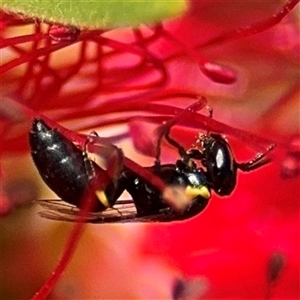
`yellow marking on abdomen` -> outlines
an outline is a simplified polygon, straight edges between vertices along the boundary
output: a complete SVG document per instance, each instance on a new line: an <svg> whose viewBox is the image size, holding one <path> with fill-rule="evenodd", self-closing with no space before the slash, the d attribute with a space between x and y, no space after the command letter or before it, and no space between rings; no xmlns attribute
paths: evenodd
<svg viewBox="0 0 300 300"><path fill-rule="evenodd" d="M109 208L110 206L108 199L104 190L96 190L95 193L98 199L104 207Z"/></svg>

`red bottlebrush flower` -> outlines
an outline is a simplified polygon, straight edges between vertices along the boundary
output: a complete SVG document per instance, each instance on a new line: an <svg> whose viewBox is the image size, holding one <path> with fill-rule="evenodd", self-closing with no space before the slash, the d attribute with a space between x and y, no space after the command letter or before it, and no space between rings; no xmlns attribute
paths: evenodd
<svg viewBox="0 0 300 300"><path fill-rule="evenodd" d="M1 14L1 46L2 50L1 81L3 95L0 114L2 156L18 160L11 154L28 152L28 131L31 118L42 115L70 129L64 132L69 139L78 142L78 135L74 131L99 129L100 137L104 131L113 143L119 143L126 156L143 165L154 161L158 125L171 119L202 95L208 99L208 103L214 110L214 120L204 114L191 114L172 129L171 135L187 150L195 141L196 133L208 130L227 135L238 162L253 154L246 151L248 145L258 152L273 141L278 144L272 163L250 174L240 174L235 191L230 197L222 199L214 194L208 208L200 215L189 221L166 225L126 226L88 226L87 233L81 237L82 223L76 223L61 261L45 288L46 292L35 297L39 300L50 293L50 298L171 298L218 298L299 299L299 223L299 202L298 151L289 137L299 134L298 94L299 90L299 31L296 14L292 10L298 2L293 0L283 4L276 2L208 2L191 1L190 10L184 17L151 27L143 25L136 29L97 30L67 31L54 31L53 25L5 13ZM4 298L24 298L32 296L50 273L61 251L67 225L47 222L35 217L36 212L19 210L4 221L4 250L2 287ZM161 160L173 163L178 157L177 151L162 143ZM25 171L4 160L2 164L5 176L14 170L20 176ZM139 151L152 158L141 157L127 142L133 142ZM11 192L3 195L4 201L10 201ZM237 128L253 132L253 136ZM3 205L0 210L7 211L7 206ZM69 262L76 248L74 260ZM61 275L68 264L66 275ZM47 233L39 231L43 227ZM286 178L280 176L281 171Z"/></svg>

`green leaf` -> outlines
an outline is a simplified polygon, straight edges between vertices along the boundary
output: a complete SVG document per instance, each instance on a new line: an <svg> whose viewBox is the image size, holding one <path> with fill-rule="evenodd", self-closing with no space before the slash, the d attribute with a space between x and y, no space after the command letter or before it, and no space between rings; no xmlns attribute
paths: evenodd
<svg viewBox="0 0 300 300"><path fill-rule="evenodd" d="M151 24L156 23L165 19L177 16L185 12L187 8L187 0L148 0L126 1L120 0L116 1L112 0L47 0L1 0L1 8L5 10L17 13L21 13L27 16L65 25L72 25L81 28L101 28L106 29L118 27L132 26L134 27L140 24Z"/></svg>

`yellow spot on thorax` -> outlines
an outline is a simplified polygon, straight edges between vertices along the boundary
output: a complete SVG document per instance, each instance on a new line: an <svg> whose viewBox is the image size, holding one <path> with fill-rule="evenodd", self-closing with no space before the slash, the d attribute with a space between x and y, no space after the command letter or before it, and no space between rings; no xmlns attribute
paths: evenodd
<svg viewBox="0 0 300 300"><path fill-rule="evenodd" d="M204 186L198 187L187 186L185 191L186 195L192 198L194 198L198 196L200 196L206 199L209 199L210 197L210 192L208 188Z"/></svg>

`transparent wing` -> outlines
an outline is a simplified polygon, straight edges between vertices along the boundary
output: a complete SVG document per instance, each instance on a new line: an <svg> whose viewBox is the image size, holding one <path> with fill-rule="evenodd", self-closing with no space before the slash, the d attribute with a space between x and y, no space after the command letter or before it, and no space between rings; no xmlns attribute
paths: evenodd
<svg viewBox="0 0 300 300"><path fill-rule="evenodd" d="M113 208L106 209L105 211L94 213L88 213L85 218L83 222L99 224L114 223L151 222L162 222L171 221L176 219L169 209L160 210L157 213L146 216L138 216L133 200L118 200ZM41 217L53 220L60 221L76 222L78 219L78 215L80 210L76 207L69 204L61 200L39 200L35 201L44 209L38 213Z"/></svg>

